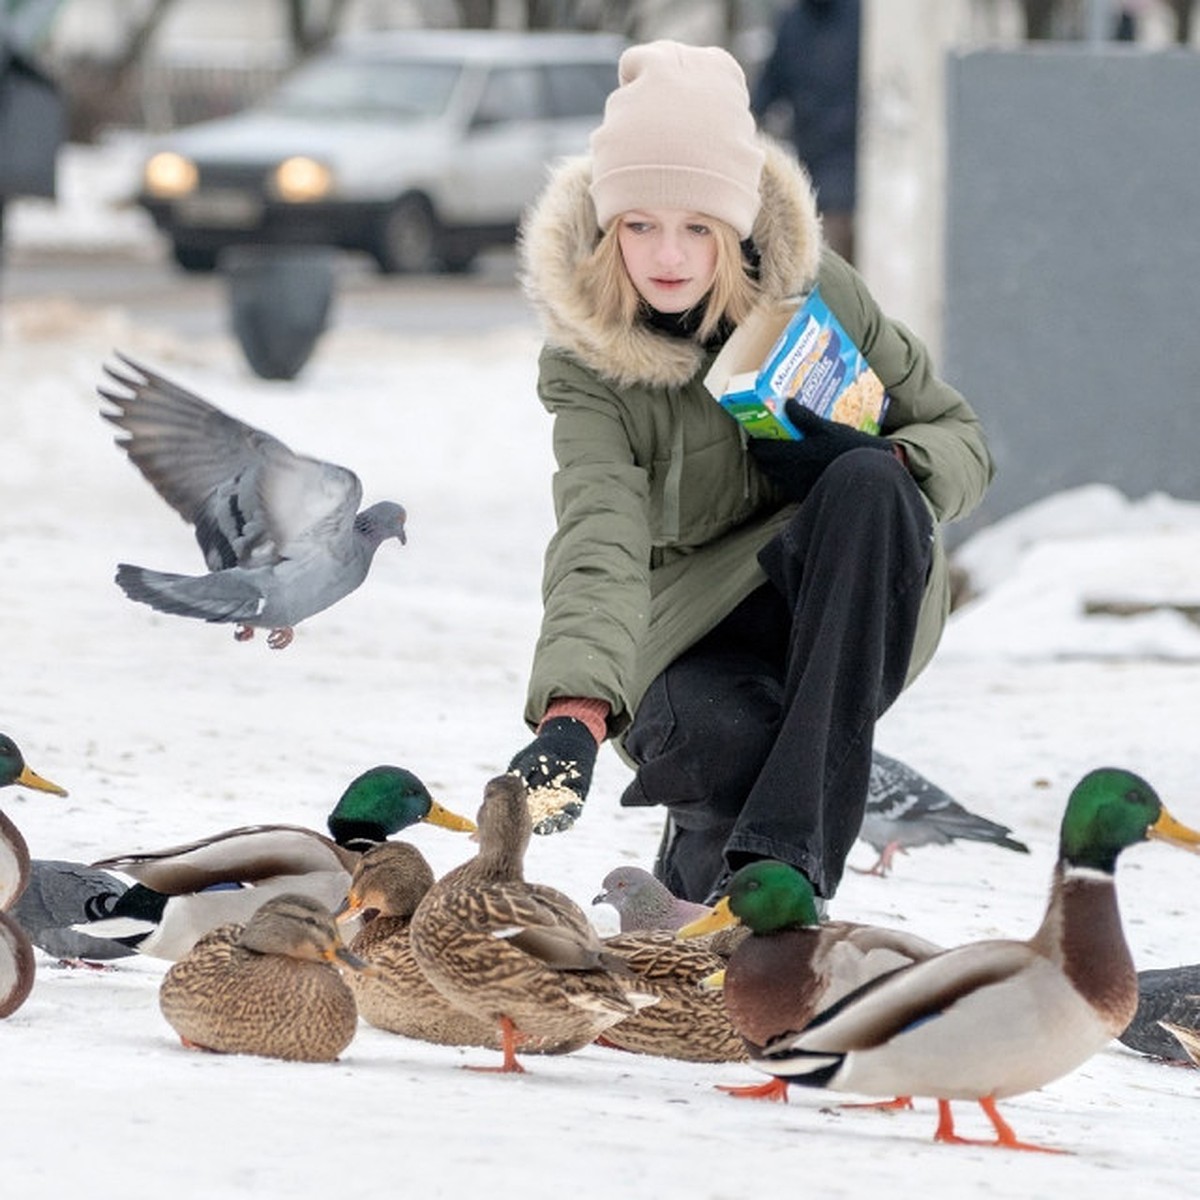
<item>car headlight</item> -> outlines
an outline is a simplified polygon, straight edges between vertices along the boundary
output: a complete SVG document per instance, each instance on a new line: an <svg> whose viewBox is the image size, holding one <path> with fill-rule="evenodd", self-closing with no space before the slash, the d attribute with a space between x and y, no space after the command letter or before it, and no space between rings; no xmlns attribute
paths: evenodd
<svg viewBox="0 0 1200 1200"><path fill-rule="evenodd" d="M198 167L191 160L176 152L165 151L153 155L145 164L143 175L145 189L149 194L162 199L172 199L186 195L197 188L199 177Z"/></svg>
<svg viewBox="0 0 1200 1200"><path fill-rule="evenodd" d="M303 203L317 201L329 194L333 185L333 175L329 168L310 158L303 156L294 156L283 161L275 170L272 177L273 190L280 200L290 203Z"/></svg>

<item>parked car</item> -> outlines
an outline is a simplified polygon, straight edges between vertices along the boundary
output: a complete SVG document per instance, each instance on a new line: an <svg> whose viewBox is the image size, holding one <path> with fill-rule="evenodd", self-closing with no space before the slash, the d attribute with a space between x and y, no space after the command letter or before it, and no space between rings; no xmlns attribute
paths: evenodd
<svg viewBox="0 0 1200 1200"><path fill-rule="evenodd" d="M465 269L482 248L513 241L522 211L540 189L552 159L586 151L588 135L601 119L605 98L616 85L622 38L604 34L477 31L387 31L346 37L293 72L266 100L230 117L196 123L157 140L145 164L138 200L170 240L175 262L190 272L213 270L223 247L247 243L309 244L367 251L387 273Z"/></svg>

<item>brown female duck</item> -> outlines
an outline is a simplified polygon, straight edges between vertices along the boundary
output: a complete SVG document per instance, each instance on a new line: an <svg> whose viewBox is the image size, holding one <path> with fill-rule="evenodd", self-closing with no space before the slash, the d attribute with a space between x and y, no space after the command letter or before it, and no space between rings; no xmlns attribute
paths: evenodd
<svg viewBox="0 0 1200 1200"><path fill-rule="evenodd" d="M604 939L605 948L616 955L636 977L639 990L656 997L658 1001L606 1030L598 1040L603 1044L632 1052L695 1062L738 1062L747 1060L746 1045L730 1020L720 989L704 982L727 967L725 958L700 941L683 941L668 929L622 932Z"/></svg>
<svg viewBox="0 0 1200 1200"><path fill-rule="evenodd" d="M504 1057L497 1071L521 1072L515 1050L531 1042L547 1053L567 1053L583 1046L654 998L635 991L638 982L604 946L582 909L562 892L524 879L524 856L532 831L524 783L513 774L491 779L477 818L479 853L438 880L418 907L411 926L412 946L419 964L434 985L454 1004L499 1028Z"/></svg>
<svg viewBox="0 0 1200 1200"><path fill-rule="evenodd" d="M263 903L244 925L224 925L203 936L190 951L166 972L159 990L160 1009L168 1022L189 1048L311 1062L334 1061L354 1037L358 1015L353 995L338 969L370 969L344 946L331 913L316 900L301 894L283 894Z"/></svg>
<svg viewBox="0 0 1200 1200"><path fill-rule="evenodd" d="M410 926L418 905L435 883L434 872L417 847L404 842L386 842L366 852L355 867L346 900L335 915L339 922L361 917L364 924L349 944L352 952L372 965L373 973L351 973L346 977L363 1020L382 1030L438 1044L501 1047L498 1025L455 1008L428 980L418 964L411 945Z"/></svg>

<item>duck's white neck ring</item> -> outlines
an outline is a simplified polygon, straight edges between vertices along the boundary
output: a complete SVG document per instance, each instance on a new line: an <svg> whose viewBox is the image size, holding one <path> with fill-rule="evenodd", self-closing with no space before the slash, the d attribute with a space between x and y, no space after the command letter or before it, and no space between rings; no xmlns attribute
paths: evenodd
<svg viewBox="0 0 1200 1200"><path fill-rule="evenodd" d="M1106 871L1091 867L1079 865L1067 865L1063 873L1064 879L1080 880L1098 882L1110 883L1114 880L1112 874Z"/></svg>

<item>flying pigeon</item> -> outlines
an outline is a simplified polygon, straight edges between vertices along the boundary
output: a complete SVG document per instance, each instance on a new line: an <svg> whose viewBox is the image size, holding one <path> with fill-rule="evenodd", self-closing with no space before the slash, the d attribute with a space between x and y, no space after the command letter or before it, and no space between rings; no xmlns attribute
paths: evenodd
<svg viewBox="0 0 1200 1200"><path fill-rule="evenodd" d="M852 868L860 873L887 876L896 854L918 847L967 840L991 843L1014 851L1028 853L1028 847L1010 836L1009 828L970 812L948 794L907 765L875 750L872 760L868 798L859 837L869 843L880 856L871 868Z"/></svg>
<svg viewBox="0 0 1200 1200"><path fill-rule="evenodd" d="M114 439L163 498L192 526L210 573L196 576L163 573L124 563L117 566L116 581L129 598L168 613L219 623L234 623L237 641L252 639L256 627L269 629L268 646L280 650L292 642L294 625L344 598L365 580L378 546L389 537L405 542L405 509L388 500L359 511L361 480L349 469L294 453L278 439L232 417L169 380L118 354L127 372L105 366L105 373L125 391L100 386L98 392L119 410L101 414L126 434Z"/></svg>

